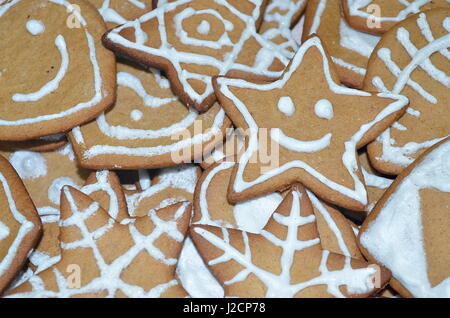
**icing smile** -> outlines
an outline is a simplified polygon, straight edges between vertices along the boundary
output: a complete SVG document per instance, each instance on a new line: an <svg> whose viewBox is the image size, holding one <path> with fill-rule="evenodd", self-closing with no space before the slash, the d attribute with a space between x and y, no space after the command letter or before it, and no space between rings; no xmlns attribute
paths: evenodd
<svg viewBox="0 0 450 318"><path fill-rule="evenodd" d="M50 81L43 86L37 91L32 93L22 94L23 93L14 94L12 97L13 101L18 102L33 102L41 99L47 95L57 90L61 81L67 73L69 62L69 56L65 40L62 35L58 35L55 40L55 45L59 51L61 56L61 65L59 70L55 77Z"/></svg>

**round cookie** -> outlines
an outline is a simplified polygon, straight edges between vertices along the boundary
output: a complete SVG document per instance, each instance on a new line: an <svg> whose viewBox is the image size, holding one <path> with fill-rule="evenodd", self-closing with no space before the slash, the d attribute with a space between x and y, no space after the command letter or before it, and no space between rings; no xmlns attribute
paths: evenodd
<svg viewBox="0 0 450 318"><path fill-rule="evenodd" d="M271 83L256 83L238 79L219 77L214 80L215 91L220 103L236 127L246 132L246 149L235 167L229 189L228 200L233 203L243 201L284 189L297 182L301 182L323 200L348 209L363 211L368 202L365 187L355 151L373 140L403 114L408 103L406 97L390 94L374 94L344 87L340 83L332 64L318 37L311 37L301 47L280 79Z"/></svg>
<svg viewBox="0 0 450 318"><path fill-rule="evenodd" d="M396 175L409 165L429 147L438 142L450 134L450 119L448 115L450 100L450 78L448 74L450 67L450 8L431 10L412 16L398 24L385 34L375 50L369 61L367 74L364 83L364 89L373 91L390 92L407 96L410 101L410 106L402 117L372 143L367 147L371 163L376 169L383 173Z"/></svg>
<svg viewBox="0 0 450 318"><path fill-rule="evenodd" d="M113 29L104 36L103 41L106 46L118 53L143 64L164 70L170 80L172 89L184 104L203 112L213 106L216 99L210 78L219 75L228 75L242 78L271 80L278 77L288 61L272 44L257 33L267 1L263 0L256 1L246 0L239 1L221 0L212 2L208 0L180 0L160 6L136 20Z"/></svg>
<svg viewBox="0 0 450 318"><path fill-rule="evenodd" d="M2 208L0 215L0 296L20 271L25 263L30 252L38 242L42 233L42 226L37 212L31 199L20 178L14 169L4 157L0 156L0 181L2 185L0 192L0 201Z"/></svg>
<svg viewBox="0 0 450 318"><path fill-rule="evenodd" d="M340 2L333 0L309 0L305 16L305 20L304 29L302 37L304 40L313 34L317 34L320 37L329 53L336 67L336 70L342 83L350 87L358 88L362 88L367 66L368 60L380 37L361 32L350 27L342 16Z"/></svg>
<svg viewBox="0 0 450 318"><path fill-rule="evenodd" d="M341 0L346 19L351 26L356 29L365 32L382 35L388 31L398 23L405 19L410 15L423 11L439 7L449 7L450 0L413 0L403 1L381 0Z"/></svg>
<svg viewBox="0 0 450 318"><path fill-rule="evenodd" d="M15 141L26 140L63 132L92 119L111 105L115 98L115 59L113 54L101 45L101 35L107 30L97 10L84 0L49 0L45 1L31 0L14 0L0 6L0 45L3 49L0 58L0 95L2 99L0 110L0 140ZM18 40L15 45L9 45L11 37ZM80 82L80 69L84 79Z"/></svg>
<svg viewBox="0 0 450 318"><path fill-rule="evenodd" d="M95 200L75 189L68 186L63 188L61 203L61 246L62 250L61 261L47 270L30 278L30 280L9 292L7 296L18 297L182 297L188 296L175 277L176 265L188 227L192 207L186 202L173 205L145 217L124 220L120 223L110 217L106 211Z"/></svg>
<svg viewBox="0 0 450 318"><path fill-rule="evenodd" d="M94 121L73 129L69 135L79 162L82 167L94 169L129 169L160 168L190 162L208 152L223 140L227 128L231 126L231 122L217 103L207 112L200 114L195 110L189 109L176 98L170 90L168 81L160 75L159 71L153 70L146 71L131 65L119 63L117 78L118 89L116 102L110 110L102 114Z"/></svg>
<svg viewBox="0 0 450 318"><path fill-rule="evenodd" d="M213 274L224 287L226 297L236 296L245 297L363 297L373 294L385 285L390 277L389 271L380 267L376 268L362 260L358 260L322 249L311 203L303 186L296 185L276 210L272 218L259 235L236 230L203 225L191 225L190 236L201 255ZM378 283L372 282L375 277Z"/></svg>
<svg viewBox="0 0 450 318"><path fill-rule="evenodd" d="M390 285L398 291L404 297L450 297L449 256L449 238L450 219L448 215L450 200L450 137L446 139L429 149L411 165L400 174L375 207L363 225L358 238L361 250L368 259L383 265L390 269L393 276Z"/></svg>

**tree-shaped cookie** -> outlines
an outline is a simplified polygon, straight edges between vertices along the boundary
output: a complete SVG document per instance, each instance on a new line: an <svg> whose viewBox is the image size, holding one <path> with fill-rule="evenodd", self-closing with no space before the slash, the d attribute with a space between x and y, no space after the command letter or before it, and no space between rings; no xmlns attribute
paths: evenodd
<svg viewBox="0 0 450 318"><path fill-rule="evenodd" d="M450 199L450 138L447 138L428 150L401 173L380 200L362 226L359 238L359 244L363 253L371 261L381 264L391 270L393 277L390 283L403 297L450 297L450 270L449 237L450 219L449 215Z"/></svg>
<svg viewBox="0 0 450 318"><path fill-rule="evenodd" d="M385 34L370 59L363 89L406 95L410 101L410 106L407 111L391 128L387 130L374 142L369 145L368 151L371 162L377 170L387 174L399 174L404 168L412 163L424 151L450 134L450 117L448 116L450 100L450 18L450 8L431 10L412 16L398 24Z"/></svg>
<svg viewBox="0 0 450 318"><path fill-rule="evenodd" d="M104 36L104 44L114 51L146 65L164 69L170 81L172 89L184 103L201 111L209 109L216 99L212 88L211 77L219 75L232 75L251 79L255 78L272 79L280 76L280 67L274 71L267 69L267 60L271 64L274 59L281 61L281 67L288 62L270 42L261 37L257 32L267 0L244 0L240 1L222 0L215 1L205 0L180 0L160 6L136 20L115 28ZM260 48L266 47L262 55L240 54L248 51L250 46L255 48L254 52L258 52Z"/></svg>
<svg viewBox="0 0 450 318"><path fill-rule="evenodd" d="M296 182L301 182L320 197L337 205L356 210L363 210L367 202L366 192L355 151L373 140L403 113L408 103L405 97L389 94L373 94L341 86L334 68L318 37L312 37L302 45L281 78L275 82L262 84L224 77L216 78L214 82L216 95L230 118L237 127L246 133L246 149L234 169L228 197L231 202L238 202L286 188Z"/></svg>
<svg viewBox="0 0 450 318"><path fill-rule="evenodd" d="M179 203L140 218L122 220L120 223L113 219L99 204L88 196L71 187L64 187L62 191L61 208L61 261L47 270L31 278L25 283L10 291L8 295L16 297L184 297L186 293L175 277L175 268L188 227L191 211L189 202Z"/></svg>
<svg viewBox="0 0 450 318"><path fill-rule="evenodd" d="M190 235L213 274L224 287L226 296L265 297L359 297L368 296L385 285L390 277L389 272L382 268L377 269L364 261L333 253L322 248L311 204L303 187L298 185L294 187L277 209L272 218L260 234L255 234L217 227L197 225L191 227Z"/></svg>

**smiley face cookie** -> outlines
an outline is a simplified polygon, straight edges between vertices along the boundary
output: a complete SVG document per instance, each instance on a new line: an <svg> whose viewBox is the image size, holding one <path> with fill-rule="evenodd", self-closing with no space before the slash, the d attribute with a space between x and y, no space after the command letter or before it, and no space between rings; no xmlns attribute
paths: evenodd
<svg viewBox="0 0 450 318"><path fill-rule="evenodd" d="M246 150L235 167L229 190L228 199L232 202L242 201L283 189L296 182L301 182L323 199L339 206L355 210L364 210L367 200L366 192L355 151L374 139L403 113L408 103L406 98L390 94L373 94L340 86L334 68L318 37L312 37L302 45L282 77L273 83L263 84L248 82L243 80L219 77L215 81L215 90L219 100L230 118L236 126L246 132Z"/></svg>
<svg viewBox="0 0 450 318"><path fill-rule="evenodd" d="M136 20L115 28L104 36L104 45L118 53L124 55L145 65L163 69L170 80L172 90L187 105L203 112L213 106L216 99L211 82L212 77L218 75L231 75L251 79L276 79L288 61L273 45L258 34L257 32L267 0L252 1L248 0L242 1L221 0L212 2L208 0L181 0L160 6ZM280 62L274 71L266 68L275 61ZM260 55L248 54L248 51L257 52L266 47Z"/></svg>
<svg viewBox="0 0 450 318"><path fill-rule="evenodd" d="M11 296L20 297L184 297L186 293L175 278L175 267L188 227L191 209L188 203L177 204L145 217L136 219L131 219L121 224L111 218L105 210L88 196L71 187L64 187L61 203L61 246L62 250L61 261L51 268L33 277L27 282L9 292Z"/></svg>
<svg viewBox="0 0 450 318"><path fill-rule="evenodd" d="M201 255L213 274L224 287L225 296L267 297L362 297L370 295L385 285L390 277L390 273L383 268L377 269L364 261L333 253L322 248L311 205L304 187L295 186L276 210L272 218L259 235L241 231L209 226L196 225L191 227L190 236ZM378 280L376 288L373 283L375 276Z"/></svg>
<svg viewBox="0 0 450 318"><path fill-rule="evenodd" d="M404 297L450 297L449 247L448 234L450 226L448 214L450 203L450 138L447 138L427 151L399 175L393 184L377 204L368 218L363 225L359 237L359 244L363 253L369 260L381 264L391 270L393 277L390 284Z"/></svg>
<svg viewBox="0 0 450 318"><path fill-rule="evenodd" d="M409 16L420 12L439 7L450 7L450 0L414 0L402 1L380 0L341 0L344 13L348 22L352 27L361 31L376 34L383 34L390 30L395 24L405 19Z"/></svg>
<svg viewBox="0 0 450 318"><path fill-rule="evenodd" d="M0 193L0 198L2 209L0 215L0 295L20 271L25 263L30 252L38 242L42 233L42 226L38 214L28 193L16 172L6 159L0 156L0 181L2 185Z"/></svg>
<svg viewBox="0 0 450 318"><path fill-rule="evenodd" d="M101 18L95 9L84 0L64 1L46 1L36 0L28 1L14 0L0 6L0 45L3 49L0 58L0 140L18 141L36 138L66 131L77 125L92 119L112 104L115 98L115 60L113 54L101 45L101 35L107 30ZM15 45L10 45L10 38L18 39ZM80 81L80 73L84 75Z"/></svg>
<svg viewBox="0 0 450 318"><path fill-rule="evenodd" d="M342 15L339 1L331 0L309 0L305 16L304 32L302 36L304 40L312 34L317 34L321 39L328 50L335 65L341 82L348 86L356 88L362 88L368 60L380 37L361 32L350 27Z"/></svg>
<svg viewBox="0 0 450 318"><path fill-rule="evenodd" d="M370 59L364 85L364 89L373 91L390 92L407 96L410 101L410 106L402 117L372 143L368 147L369 156L372 164L377 170L387 174L399 174L405 167L409 165L429 147L438 142L450 134L450 119L448 115L450 99L450 79L449 75L450 63L450 55L448 51L450 46L450 8L431 10L412 16L398 24L385 34Z"/></svg>
<svg viewBox="0 0 450 318"><path fill-rule="evenodd" d="M101 115L94 121L73 129L69 136L78 160L81 166L93 169L140 169L161 168L189 162L207 153L223 140L226 129L232 125L222 108L217 104L201 115L195 110L189 109L176 98L170 90L168 81L156 70L145 71L134 66L119 63L117 78L118 89L117 94L117 100L111 109Z"/></svg>

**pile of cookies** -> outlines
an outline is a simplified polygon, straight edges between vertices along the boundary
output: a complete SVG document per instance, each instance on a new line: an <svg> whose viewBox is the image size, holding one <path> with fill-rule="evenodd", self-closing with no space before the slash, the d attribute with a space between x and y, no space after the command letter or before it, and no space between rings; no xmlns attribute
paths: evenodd
<svg viewBox="0 0 450 318"><path fill-rule="evenodd" d="M450 0L0 0L0 203L0 296L12 297L450 297L450 67Z"/></svg>

